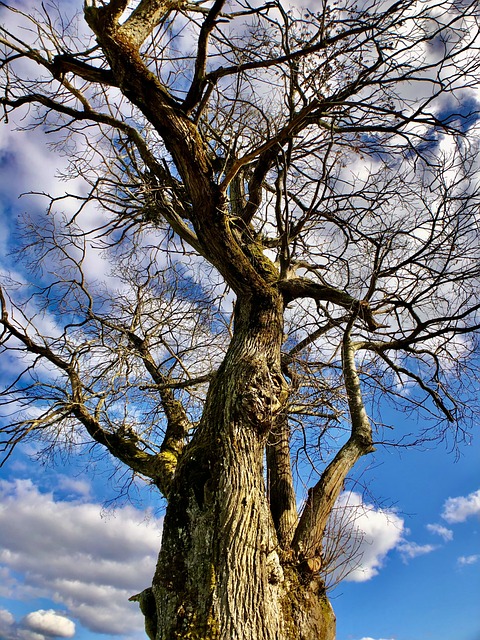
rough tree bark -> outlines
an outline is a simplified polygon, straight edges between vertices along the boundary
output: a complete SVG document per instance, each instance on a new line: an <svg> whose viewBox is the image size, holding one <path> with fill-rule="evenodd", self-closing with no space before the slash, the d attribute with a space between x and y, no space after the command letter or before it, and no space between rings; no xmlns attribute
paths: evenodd
<svg viewBox="0 0 480 640"><path fill-rule="evenodd" d="M153 584L153 593L158 606L158 638L228 638L241 640L278 639L330 640L335 636L334 617L321 582L305 564L302 569L281 543L283 528L280 517L275 528L265 486L264 452L267 440L286 401L287 391L280 367L280 348L283 337L283 299L279 294L262 297L250 296L239 299L236 305L234 335L226 357L210 387L202 423L185 452L175 474L164 524L162 547Z"/></svg>

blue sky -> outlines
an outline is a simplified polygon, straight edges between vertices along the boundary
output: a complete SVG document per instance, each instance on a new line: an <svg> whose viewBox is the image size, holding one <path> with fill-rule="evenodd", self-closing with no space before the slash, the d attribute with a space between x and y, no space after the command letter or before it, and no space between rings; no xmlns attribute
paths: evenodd
<svg viewBox="0 0 480 640"><path fill-rule="evenodd" d="M479 473L480 449L478 438L469 446L462 447L459 461L441 445L426 451L412 450L404 451L400 457L397 452L378 452L375 457L379 465L365 476L372 479L369 485L375 495L382 496L395 505L405 524L405 543L401 543L387 555L383 566L375 577L363 583L344 582L333 592L333 603L337 616L337 640L356 640L360 638L407 640L480 640L480 614L478 605L480 594L480 483Z"/></svg>
<svg viewBox="0 0 480 640"><path fill-rule="evenodd" d="M155 566L161 535L162 502L140 482L128 497L109 503L119 492L121 477L111 478L109 459L70 459L45 468L33 459L34 448L21 446L0 470L0 640L48 640L52 638L75 638L79 640L138 640L144 638L142 616L128 597L149 585ZM330 593L337 618L337 640L480 640L480 442L476 425L471 443L460 445L458 459L448 444L432 444L424 450L379 449L360 469L361 484L355 485L350 501L359 512L356 522L363 532L364 563ZM39 131L15 133L12 126L0 126L0 275L11 264L6 254L12 243L18 214L45 206L41 199L17 198L25 190L62 194L66 187L55 180L55 171L65 162L48 151L45 136ZM101 258L86 267L93 273L102 271ZM392 414L392 422L398 425L407 418ZM11 367L11 362L0 361L0 367Z"/></svg>

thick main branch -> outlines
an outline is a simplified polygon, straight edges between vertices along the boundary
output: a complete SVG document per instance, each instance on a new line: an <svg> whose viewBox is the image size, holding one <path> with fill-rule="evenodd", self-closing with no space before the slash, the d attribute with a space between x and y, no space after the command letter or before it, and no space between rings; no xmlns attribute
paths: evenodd
<svg viewBox="0 0 480 640"><path fill-rule="evenodd" d="M342 344L342 362L345 388L347 395L351 425L351 433L349 438L325 470L317 484L309 490L308 498L293 540L293 546L299 557L308 561L321 556L322 541L328 519L344 485L346 477L360 457L373 451L372 434L370 422L365 409L362 395L360 381L355 362L355 347L351 340L351 331L355 317L354 315L347 327Z"/></svg>

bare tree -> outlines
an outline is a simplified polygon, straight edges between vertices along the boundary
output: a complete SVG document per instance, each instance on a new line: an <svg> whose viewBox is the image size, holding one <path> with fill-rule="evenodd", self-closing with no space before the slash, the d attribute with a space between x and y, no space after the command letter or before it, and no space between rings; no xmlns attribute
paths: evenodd
<svg viewBox="0 0 480 640"><path fill-rule="evenodd" d="M477 1L318 2L318 9L297 10L279 2L98 1L86 0L82 17L67 22L52 6L29 16L3 4L28 30L2 33L2 104L7 122L20 113L29 127L44 127L71 161L65 177L84 179L76 214L61 218L62 198L50 198L46 222L27 222L22 254L42 269L27 287L4 279L1 297L2 355L19 363L1 395L12 416L1 424L5 457L25 438L42 440L46 452L96 443L133 472L156 485L167 501L162 544L152 586L138 596L150 638L286 639L323 640L335 638L335 621L323 580L327 565L339 568L330 543L323 543L335 503L355 463L380 445L408 446L431 437L461 436L475 410L473 382L479 315L478 183L476 121L474 90L479 80L479 7ZM420 411L426 428L412 434L402 425L384 432L378 407L389 399L404 411ZM109 256L113 270L103 287L89 279L86 266L93 242ZM314 470L299 513L296 488L308 462ZM81 216L94 204L104 213L97 227L86 229Z"/></svg>

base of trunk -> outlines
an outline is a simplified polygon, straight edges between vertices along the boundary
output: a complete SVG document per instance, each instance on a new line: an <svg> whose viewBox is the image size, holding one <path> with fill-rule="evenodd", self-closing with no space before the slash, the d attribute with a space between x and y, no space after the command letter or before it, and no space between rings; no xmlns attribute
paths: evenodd
<svg viewBox="0 0 480 640"><path fill-rule="evenodd" d="M282 608L284 616L284 630L274 635L275 640L335 640L336 623L335 616L329 600L325 594L321 595L305 592L301 590L284 599ZM129 599L139 601L140 607L145 617L145 630L149 640L168 640L158 634L158 624L155 599L151 588ZM210 620L210 625L204 622L199 625L195 625L195 616L192 616L189 625L180 633L174 634L174 640L182 638L188 638L192 640L223 640L214 619ZM264 637L273 637L266 628Z"/></svg>
<svg viewBox="0 0 480 640"><path fill-rule="evenodd" d="M313 579L305 583L294 569L285 569L285 578L286 592L282 602L282 607L285 630L281 640L335 640L336 632L336 620L334 612L321 581Z"/></svg>
<svg viewBox="0 0 480 640"><path fill-rule="evenodd" d="M283 595L280 599L280 607L273 607L270 615L266 615L264 627L260 634L255 636L255 640L335 640L336 630L336 619L333 609L321 583L314 579L305 584L294 569L286 568L284 572L284 578L278 586ZM193 606L177 611L176 630L166 637L158 623L158 607L153 590L150 588L129 599L138 601L145 618L145 630L150 640L179 640L184 637L193 640L241 640L252 637L247 619L245 623L244 632L237 633L235 639L223 637L218 621L213 615L205 620L205 615L196 615ZM256 616L253 610L252 618Z"/></svg>

